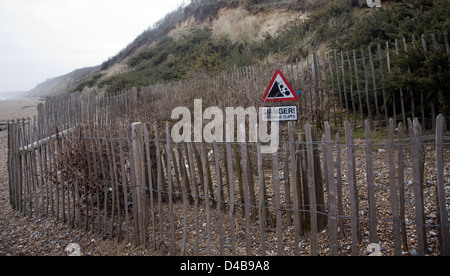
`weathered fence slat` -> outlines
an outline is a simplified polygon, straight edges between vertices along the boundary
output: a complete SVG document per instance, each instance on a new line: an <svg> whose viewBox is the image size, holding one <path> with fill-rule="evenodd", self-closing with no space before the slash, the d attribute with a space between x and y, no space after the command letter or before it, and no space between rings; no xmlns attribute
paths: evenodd
<svg viewBox="0 0 450 276"><path fill-rule="evenodd" d="M316 196L316 184L314 157L313 146L313 142L311 130L311 126L308 122L303 129L305 129L306 143L308 164L307 167L308 181L309 199L311 219L311 256L318 256L318 214Z"/></svg>
<svg viewBox="0 0 450 276"><path fill-rule="evenodd" d="M391 199L392 209L393 227L394 237L394 254L398 256L401 255L401 247L400 224L400 216L398 198L398 189L395 177L396 177L395 163L394 156L394 123L392 119L389 122L388 136L389 140L388 153L389 178L390 195Z"/></svg>
<svg viewBox="0 0 450 276"><path fill-rule="evenodd" d="M257 141L257 165L258 169L259 199L259 219L260 241L260 255L265 257L266 253L265 229L267 222L266 212L265 205L265 195L264 191L266 190L265 185L265 179L263 163L263 156L261 152L261 142L258 134ZM231 148L228 142L226 146ZM231 156L230 159L231 161Z"/></svg>
<svg viewBox="0 0 450 276"><path fill-rule="evenodd" d="M170 224L171 246L172 250L171 252L172 256L176 256L176 247L175 232L173 200L174 190L173 191L172 170L172 149L170 137L169 125L170 124L166 123L166 152L167 164L166 166L168 183L169 203L169 216Z"/></svg>
<svg viewBox="0 0 450 276"><path fill-rule="evenodd" d="M329 123L325 121L325 159L324 161L326 165L327 170L325 172L325 176L327 180L328 186L328 195L329 217L329 234L331 237L331 253L334 257L338 255L338 226L337 219L338 221L337 212L337 204L336 187L334 174L333 153L333 144L331 136L331 131Z"/></svg>
<svg viewBox="0 0 450 276"><path fill-rule="evenodd" d="M236 256L236 244L234 220L235 198L235 190L234 192L235 184L234 175L233 171L232 152L232 148L230 143L226 143L226 150L227 154L226 155L228 167L229 194L230 200L229 212L230 228L231 250L232 254ZM228 131L227 129L227 133L229 133Z"/></svg>
<svg viewBox="0 0 450 276"><path fill-rule="evenodd" d="M243 185L244 199L245 221L246 245L247 255L252 255L251 237L250 230L250 225L251 219L250 217L252 205L250 199L250 173L252 173L248 170L250 161L249 159L247 143L245 142L240 143L241 149L241 154L242 156L241 161L241 165L243 169ZM244 138L245 136L245 130L243 125L239 125L239 130ZM280 195L278 192L278 196Z"/></svg>
<svg viewBox="0 0 450 276"><path fill-rule="evenodd" d="M132 190L133 200L133 205L137 205L135 209L137 213L134 217L134 219L137 220L136 226L137 224L137 244L141 244L145 243L146 237L146 233L145 208L144 210L145 202L144 181L145 177L144 156L143 146L142 139L143 138L142 123L134 123L131 125L132 131L132 140L133 164L135 176L135 182L134 186Z"/></svg>
<svg viewBox="0 0 450 276"><path fill-rule="evenodd" d="M207 233L207 255L210 255L211 249L211 229L210 231L211 224L210 203L210 197L208 196L209 190L208 182L209 182L208 176L206 172L207 170L207 166L209 168L207 155L205 142L201 142L201 160L202 168L203 172L205 172L203 175L204 179L204 194L206 211L207 223L206 221Z"/></svg>
<svg viewBox="0 0 450 276"><path fill-rule="evenodd" d="M299 210L299 196L298 191L300 182L298 180L297 175L297 171L298 167L296 161L296 147L294 137L294 132L292 122L288 122L289 140L289 149L291 165L292 192L293 196L293 207L294 213L293 211L294 231L294 255L299 255L299 243L300 227L300 223L299 212L294 210ZM265 187L260 185L260 190L261 192ZM260 201L265 199L264 198L260 199ZM265 212L261 212L262 214Z"/></svg>
<svg viewBox="0 0 450 276"><path fill-rule="evenodd" d="M411 145L411 151L413 167L413 180L414 196L415 218L417 237L417 254L421 256L425 255L426 245L426 238L425 219L424 212L423 189L422 185L423 181L423 158L422 154L423 152L421 139L422 133L421 127L417 119L412 120L408 119L408 126L410 135Z"/></svg>
<svg viewBox="0 0 450 276"><path fill-rule="evenodd" d="M217 211L218 224L219 230L219 255L222 256L224 255L224 231L223 227L222 210L222 206L224 206L223 197L223 188L222 177L220 172L220 168L221 164L220 163L217 143L218 142L214 141L213 146L215 165L216 174L217 186L217 200L218 202L216 211Z"/></svg>
<svg viewBox="0 0 450 276"><path fill-rule="evenodd" d="M147 165L147 177L148 189L150 204L151 225L152 233L152 246L153 250L156 250L156 228L155 215L154 192L155 188L153 184L154 177L152 169L153 161L150 150L150 143L149 132L147 127L144 123L143 128L145 148L145 153ZM119 209L121 204L118 204ZM119 192L118 195L119 198ZM119 211L120 214L120 208ZM120 238L120 233L119 236Z"/></svg>
<svg viewBox="0 0 450 276"><path fill-rule="evenodd" d="M283 252L284 250L283 246L282 215L281 206L280 185L280 181L279 170L278 153L273 153L272 156L273 185L275 200L276 223L277 245L277 256L283 256Z"/></svg>
<svg viewBox="0 0 450 276"><path fill-rule="evenodd" d="M398 125L398 162L397 160L398 166L398 177L397 184L399 191L400 214L401 228L403 250L406 251L408 250L407 235L406 230L405 199L405 191L404 168L404 141L403 143L404 137L404 127L402 121Z"/></svg>
<svg viewBox="0 0 450 276"><path fill-rule="evenodd" d="M370 124L371 126L373 122L372 114L372 111L370 105L369 87L368 74L367 70L365 54L363 49L361 48L360 50L361 54L363 73L364 71L365 88L366 104L368 116Z"/></svg>
<svg viewBox="0 0 450 276"><path fill-rule="evenodd" d="M188 231L188 217L189 219L188 210L188 188L187 179L188 177L186 171L186 164L182 152L178 147L177 152L178 150L178 155L180 167L181 179L182 190L183 206L183 238L182 243L181 256L184 256L186 251L186 246ZM221 236L223 236L223 233L221 233Z"/></svg>
<svg viewBox="0 0 450 276"><path fill-rule="evenodd" d="M199 253L200 241L199 230L200 228L199 223L199 202L200 196L198 190L198 184L196 174L196 169L195 165L193 152L192 143L187 143L187 157L188 157L192 183L194 190L194 201L195 223L195 248L194 252L198 257ZM232 218L231 221L233 221ZM200 167L199 170L201 169Z"/></svg>
<svg viewBox="0 0 450 276"><path fill-rule="evenodd" d="M444 118L441 113L436 120L436 153L437 175L437 203L439 211L439 219L441 226L440 232L441 238L441 255L446 256L450 256L450 248L449 225L449 220L447 212L446 203L444 175L444 148L443 144L444 124Z"/></svg>
<svg viewBox="0 0 450 276"><path fill-rule="evenodd" d="M351 225L352 255L358 255L358 250L357 245L359 238L359 223L358 219L359 215L358 198L358 193L356 185L356 166L354 148L354 144L353 133L351 129L350 123L346 120L345 125L346 140L347 152L347 169L349 188L349 193L351 213Z"/></svg>
<svg viewBox="0 0 450 276"><path fill-rule="evenodd" d="M158 201L158 213L161 218L163 215L163 200L165 197L163 198L164 191L163 186L163 171L161 150L159 134L158 129L156 124L154 125L155 137L156 152L157 174L157 179ZM164 253L163 250L162 246L165 245L164 224L164 220L160 218L159 222L159 226L160 244L161 253Z"/></svg>
<svg viewBox="0 0 450 276"><path fill-rule="evenodd" d="M344 238L345 234L344 229L343 207L342 182L342 171L341 166L342 168L341 162L342 158L341 155L341 151L340 138L339 133L336 133L336 175L337 201L337 205L338 223L340 231L339 232L339 236L340 238Z"/></svg>
<svg viewBox="0 0 450 276"><path fill-rule="evenodd" d="M121 169L122 179L122 186L124 199L125 221L125 226L124 224L125 232L125 243L129 245L129 231L127 231L128 225L129 225L128 202L128 179L126 174L124 152L123 143L124 139L122 137L123 129L121 125L119 124L118 134L119 146L119 156Z"/></svg>
<svg viewBox="0 0 450 276"><path fill-rule="evenodd" d="M369 241L371 243L377 243L377 226L378 226L376 205L374 175L373 160L372 143L370 127L370 122L367 120L365 124L365 140L366 162L366 169L368 190L369 212L369 230L370 234ZM391 161L391 159L388 160Z"/></svg>

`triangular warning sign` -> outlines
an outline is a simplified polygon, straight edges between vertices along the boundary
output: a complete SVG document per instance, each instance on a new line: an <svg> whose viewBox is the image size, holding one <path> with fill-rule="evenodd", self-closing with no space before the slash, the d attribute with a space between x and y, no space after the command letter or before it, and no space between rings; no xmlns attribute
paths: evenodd
<svg viewBox="0 0 450 276"><path fill-rule="evenodd" d="M263 102L270 102L293 101L297 101L298 97L297 95L280 70L277 70L271 81L271 82L266 91L263 98L262 97Z"/></svg>

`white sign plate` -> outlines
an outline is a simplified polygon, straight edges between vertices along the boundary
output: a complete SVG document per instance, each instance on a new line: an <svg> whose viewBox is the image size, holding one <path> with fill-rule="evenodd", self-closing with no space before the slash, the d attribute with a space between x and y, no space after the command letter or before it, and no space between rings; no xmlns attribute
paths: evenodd
<svg viewBox="0 0 450 276"><path fill-rule="evenodd" d="M279 121L296 121L298 118L297 106L281 106L279 107L263 107L262 110L262 118L264 122Z"/></svg>

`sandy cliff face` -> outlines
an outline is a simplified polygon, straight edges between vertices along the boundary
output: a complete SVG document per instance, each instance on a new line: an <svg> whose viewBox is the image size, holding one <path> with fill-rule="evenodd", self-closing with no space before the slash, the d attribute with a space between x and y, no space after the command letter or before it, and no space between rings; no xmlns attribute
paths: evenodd
<svg viewBox="0 0 450 276"><path fill-rule="evenodd" d="M257 11L250 11L241 7L235 8L224 8L220 10L215 18L199 22L192 16L185 20L168 34L173 37L178 37L193 30L201 28L211 28L216 36L228 36L233 42L241 40L255 41L259 41L267 34L273 35L287 24L301 21L307 18L307 13L303 13L296 11L285 9L269 9Z"/></svg>

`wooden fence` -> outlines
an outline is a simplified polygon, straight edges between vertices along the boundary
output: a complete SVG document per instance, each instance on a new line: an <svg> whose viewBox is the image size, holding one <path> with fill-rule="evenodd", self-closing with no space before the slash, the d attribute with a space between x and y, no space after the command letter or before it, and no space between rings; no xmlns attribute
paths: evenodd
<svg viewBox="0 0 450 276"><path fill-rule="evenodd" d="M365 120L369 120L372 125L388 125L389 118L393 118L395 122L402 122L405 126L408 117L418 118L424 128L428 126L434 130L436 117L440 109L445 108L438 105L436 91L428 91L429 88L417 87L415 83L405 84L392 83L392 76L397 76L397 80L410 77L418 74L417 69L409 67L413 62L399 61L406 57L418 55L414 58L421 57L414 62L422 62L430 59L434 52L449 55L450 49L447 34L437 35L433 34L425 36L396 39L392 42L379 43L365 49L361 48L350 51L328 51L324 53L315 53L293 64L282 66L289 79L298 81L300 89L306 87L301 99L301 106L304 110L305 119L314 124L322 125L326 121L342 127L345 120L350 121L354 129L365 126ZM443 70L437 64L433 70ZM434 97L426 97L433 92ZM443 65L447 67L446 60ZM420 77L427 78L425 74Z"/></svg>
<svg viewBox="0 0 450 276"><path fill-rule="evenodd" d="M406 88L396 88L393 93L383 80L394 70L408 70L391 67L391 57L402 54L397 42L346 53L334 51L309 57L296 63L279 67L294 86L301 89L299 122L283 127L279 151L272 155L260 154L261 143L174 143L169 136L170 125L161 126L142 119L139 107L146 94L156 93L153 102L169 110L170 99L158 102L171 87L158 88L154 93L149 86L139 94L136 90L109 97L100 97L75 93L47 98L45 105L39 105L37 117L8 122L8 152L9 196L12 207L27 216L52 217L75 228L82 228L88 233L144 246L157 255L368 255L371 247L383 255L420 255L433 254L450 255L449 233L450 151L446 122L442 116L436 116L443 108L419 96L425 92ZM225 93L223 89L243 88L233 94L247 93L257 75L273 74L273 70L253 67L231 69L218 76L207 86L217 93ZM448 38L445 34L440 45L435 36L431 36L431 43L422 35L423 50L443 48L449 54ZM371 139L372 129L383 123L388 129L386 139ZM432 121L432 134L424 134L427 120ZM364 138L353 138L360 126L365 130ZM263 92L268 83L261 80L256 90ZM403 39L403 48L411 46ZM179 85L187 87L186 80Z"/></svg>
<svg viewBox="0 0 450 276"><path fill-rule="evenodd" d="M131 115L135 92L117 98L111 98L108 103L94 98L73 108L72 116L60 123L40 115L33 119L14 121L8 123L8 169L11 206L26 216L52 217L75 228L82 228L88 233L144 246L157 255L369 255L368 248L373 248L382 255L419 255L434 254L449 255L449 217L450 160L449 137L445 135L444 118L440 115L436 121L436 132L431 136L425 136L417 119L408 119L406 125L389 120L388 140L371 140L370 121L365 121L365 140L354 139L351 124L345 120L345 133L332 133L329 123L325 122L322 138L309 123L297 130L289 123L287 138L281 142L280 150L272 155L260 154L261 143L175 143L171 140L169 123L163 131L158 126L139 123L126 124L120 116L111 116L121 110ZM58 105L39 106L40 114L56 114ZM81 109L90 108L89 116L84 118ZM52 122L53 126L42 127L41 120ZM107 120L107 127L99 127Z"/></svg>
<svg viewBox="0 0 450 276"><path fill-rule="evenodd" d="M159 122L170 121L170 111L179 106L192 107L194 99L203 99L205 105L214 106L221 108L241 106L245 107L275 106L276 103L263 103L261 99L275 71L280 68L296 92L300 90L299 109L299 123L303 124L307 121L322 130L325 121L329 122L334 130L342 128L346 120L351 121L353 130L364 128L365 123L368 119L373 127L388 126L389 119L393 118L395 123L407 124L407 118L418 118L423 128L435 130L435 120L438 114L448 112L450 103L444 99L447 89L445 82L436 80L438 75L444 79L450 63L450 50L447 33L407 37L383 43L374 44L368 47L347 51L329 50L312 54L295 62L262 64L257 66L235 67L215 75L199 72L193 78L174 83L151 85L141 89L140 94L152 113L148 116ZM416 83L425 80L432 80L434 86L425 86ZM137 118L137 121L150 122L148 118Z"/></svg>

